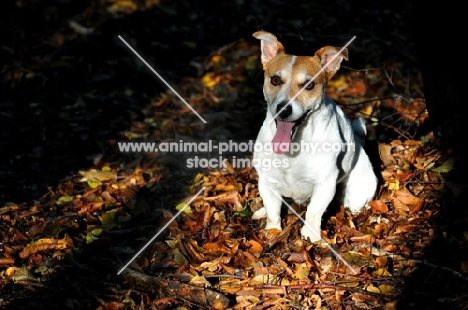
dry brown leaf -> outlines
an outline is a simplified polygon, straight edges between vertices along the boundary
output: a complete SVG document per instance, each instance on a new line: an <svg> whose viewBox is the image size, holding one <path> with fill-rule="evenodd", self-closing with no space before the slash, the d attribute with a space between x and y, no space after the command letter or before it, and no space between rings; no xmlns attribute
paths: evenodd
<svg viewBox="0 0 468 310"><path fill-rule="evenodd" d="M211 285L211 283L203 276L194 276L190 281L190 283L197 285L203 286L206 287L210 287Z"/></svg>
<svg viewBox="0 0 468 310"><path fill-rule="evenodd" d="M398 251L398 247L395 245L390 243L386 243L380 246L380 250L385 251L390 253L394 253Z"/></svg>
<svg viewBox="0 0 468 310"><path fill-rule="evenodd" d="M368 203L374 213L388 213L388 206L380 200L373 200Z"/></svg>
<svg viewBox="0 0 468 310"><path fill-rule="evenodd" d="M422 199L412 194L406 187L402 187L397 191L395 193L395 197L400 201L405 204L412 205L417 205L420 201Z"/></svg>
<svg viewBox="0 0 468 310"><path fill-rule="evenodd" d="M220 266L221 266L223 270L229 274L234 275L236 273L236 269L226 264L220 262L219 265Z"/></svg>
<svg viewBox="0 0 468 310"><path fill-rule="evenodd" d="M372 243L376 240L375 239L373 236L369 235L356 235L351 237L350 240L354 242L365 243Z"/></svg>
<svg viewBox="0 0 468 310"><path fill-rule="evenodd" d="M392 204L393 208L399 212L399 214L405 214L410 211L410 209L408 205L403 203L399 200L397 199L393 199Z"/></svg>
<svg viewBox="0 0 468 310"><path fill-rule="evenodd" d="M0 266L9 265L14 263L14 259L11 257L2 257L4 258L0 258Z"/></svg>
<svg viewBox="0 0 468 310"><path fill-rule="evenodd" d="M402 234L407 233L414 230L416 226L412 224L405 224L401 223L403 224L396 225L396 228L394 234Z"/></svg>
<svg viewBox="0 0 468 310"><path fill-rule="evenodd" d="M226 184L228 185L223 184L219 184L215 186L214 190L217 191L227 192L228 191L233 191L235 188L235 186L231 184Z"/></svg>
<svg viewBox="0 0 468 310"><path fill-rule="evenodd" d="M422 199L419 199L418 203L412 207L409 213L410 216L419 211L422 210L425 201L424 198L420 198Z"/></svg>
<svg viewBox="0 0 468 310"><path fill-rule="evenodd" d="M99 171L95 169L91 169L87 171L79 171L79 173L83 176L82 180L87 181L97 182L112 181L116 181L117 179L117 175L115 172L109 171Z"/></svg>
<svg viewBox="0 0 468 310"><path fill-rule="evenodd" d="M262 245L258 242L254 240L248 240L243 244L249 249L247 250L258 258L263 250L263 249Z"/></svg>
<svg viewBox="0 0 468 310"><path fill-rule="evenodd" d="M66 249L69 245L66 237L62 239L48 238L46 238L40 239L32 242L24 248L22 252L19 254L21 258L25 258L32 254L48 250L59 250Z"/></svg>
<svg viewBox="0 0 468 310"><path fill-rule="evenodd" d="M243 252L244 255L246 259L250 261L250 263L252 263L258 260L257 257L256 257L252 254L249 252Z"/></svg>
<svg viewBox="0 0 468 310"><path fill-rule="evenodd" d="M351 299L356 303L355 307L356 306L359 308L366 309L370 309L372 308L371 305L376 303L377 302L375 297L372 296L367 294L357 293L353 293L351 297Z"/></svg>
<svg viewBox="0 0 468 310"><path fill-rule="evenodd" d="M388 261L388 257L386 256L380 256L376 257L374 261L374 265L377 267L383 267L387 265Z"/></svg>
<svg viewBox="0 0 468 310"><path fill-rule="evenodd" d="M376 237L378 237L382 236L382 233L388 233L389 228L387 224L383 223L378 223L377 225L376 223L374 230Z"/></svg>
<svg viewBox="0 0 468 310"><path fill-rule="evenodd" d="M384 166L386 167L394 165L397 163L391 151L392 151L393 146L387 144L381 143L378 144L379 154Z"/></svg>
<svg viewBox="0 0 468 310"><path fill-rule="evenodd" d="M196 245L196 240L190 240L189 242L183 243L185 244L185 248L191 257L194 261L199 263L204 261L204 257L202 253L199 252L199 249L197 249L198 245Z"/></svg>
<svg viewBox="0 0 468 310"><path fill-rule="evenodd" d="M228 279L220 281L219 288L222 292L230 294L235 294L240 291L243 287L244 286L241 281L238 280L240 279Z"/></svg>
<svg viewBox="0 0 468 310"><path fill-rule="evenodd" d="M231 249L221 242L208 242L203 245L203 247L207 252L208 253L226 253L230 254L231 253Z"/></svg>

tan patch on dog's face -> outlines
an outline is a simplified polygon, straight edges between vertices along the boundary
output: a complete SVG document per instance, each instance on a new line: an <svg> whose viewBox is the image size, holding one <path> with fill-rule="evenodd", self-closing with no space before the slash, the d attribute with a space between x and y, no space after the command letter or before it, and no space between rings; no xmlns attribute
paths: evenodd
<svg viewBox="0 0 468 310"><path fill-rule="evenodd" d="M295 56L287 54L280 54L267 65L265 69L265 78L264 87L265 95L269 103L274 103L279 97L281 101L293 98L299 92L301 93L295 98L295 102L300 103L305 109L309 99L321 96L322 90L327 80L324 72L314 79L315 86L309 90L300 91L308 81L314 77L321 68L320 59L316 56Z"/></svg>

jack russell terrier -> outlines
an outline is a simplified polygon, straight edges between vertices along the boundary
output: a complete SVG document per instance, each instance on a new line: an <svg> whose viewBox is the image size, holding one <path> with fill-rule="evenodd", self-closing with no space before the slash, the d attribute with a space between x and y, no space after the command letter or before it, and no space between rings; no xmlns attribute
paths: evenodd
<svg viewBox="0 0 468 310"><path fill-rule="evenodd" d="M348 59L348 51L329 46L319 49L314 56L297 56L286 54L283 46L273 34L264 31L254 32L253 36L261 41L261 60L264 71L264 96L267 102L267 115L257 138L253 161L259 176L259 191L265 206L253 214L252 219L266 218L266 229L281 229L281 221L280 214L283 197L289 197L299 204L309 200L304 225L301 231L302 237L313 242L321 239L321 222L323 214L334 198L340 203L354 212L360 211L372 199L376 191L377 181L370 161L361 144L361 140L357 135L365 135L366 131L363 121L359 118L351 124L340 108L325 93L326 84L336 73L343 59ZM323 67L322 73L315 77Z"/></svg>

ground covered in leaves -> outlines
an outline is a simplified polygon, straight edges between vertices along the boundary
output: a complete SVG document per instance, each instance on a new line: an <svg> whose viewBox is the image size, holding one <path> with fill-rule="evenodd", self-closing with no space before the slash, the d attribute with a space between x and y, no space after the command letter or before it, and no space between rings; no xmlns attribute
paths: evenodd
<svg viewBox="0 0 468 310"><path fill-rule="evenodd" d="M354 7L336 0L326 8L307 3L293 9L288 3L275 2L275 7L261 2L196 6L183 1L84 1L78 5L65 0L50 7L39 1L18 1L4 12L6 42L1 52L7 64L2 67L2 140L0 228L0 306L13 309L389 309L465 309L468 305L468 214L464 205L463 185L453 175L455 162L450 145L443 145L424 125L427 119L421 78L409 51L411 41L405 32L409 18L402 1L389 8L374 6ZM250 167L235 167L232 157L223 168L188 169L187 160L196 156L211 158L215 153L119 152L120 142L198 142L254 139L263 119L262 78L258 43L249 35L260 28L275 32L291 53L311 54L322 45L340 45L355 34L363 41L350 47L350 58L326 89L352 119L362 114L368 123L369 137L366 147L380 180L378 193L370 208L354 216L340 206L330 210L324 220L322 234L327 243L309 243L299 238L301 223L295 215L284 212L282 233L264 232L262 221L253 221L249 216L263 204L257 188L257 173ZM136 48L208 122L206 126L121 43L118 34ZM251 153L228 154L248 159ZM301 214L305 206L292 205ZM18 20L29 21L18 27ZM121 269L137 255L127 268Z"/></svg>

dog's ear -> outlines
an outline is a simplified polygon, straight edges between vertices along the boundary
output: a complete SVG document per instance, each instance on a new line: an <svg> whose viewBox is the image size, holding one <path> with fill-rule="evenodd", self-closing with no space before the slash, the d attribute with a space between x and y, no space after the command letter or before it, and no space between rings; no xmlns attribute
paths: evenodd
<svg viewBox="0 0 468 310"><path fill-rule="evenodd" d="M339 54L340 49L335 47L329 46L325 46L318 50L315 55L319 57L321 62L322 66L325 66L329 62L330 62L333 57L338 54L338 55L332 62L328 64L325 70L329 79L337 72L343 59L348 60L348 51L346 48Z"/></svg>
<svg viewBox="0 0 468 310"><path fill-rule="evenodd" d="M261 41L261 60L264 70L265 70L267 63L273 59L280 53L284 52L284 47L277 39L274 35L268 32L262 31L258 31L253 34L253 36Z"/></svg>

